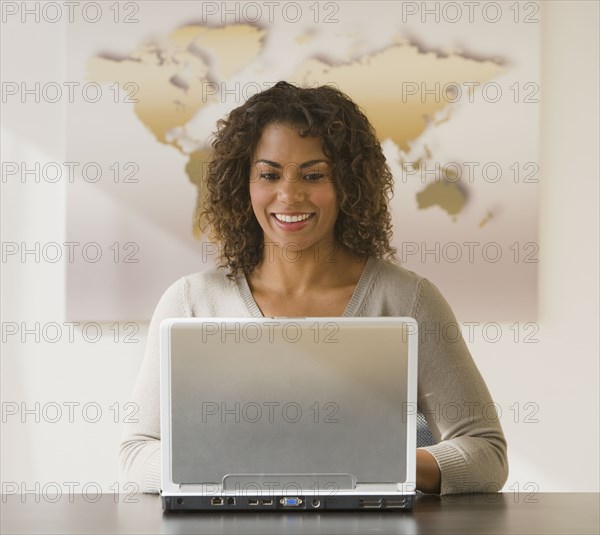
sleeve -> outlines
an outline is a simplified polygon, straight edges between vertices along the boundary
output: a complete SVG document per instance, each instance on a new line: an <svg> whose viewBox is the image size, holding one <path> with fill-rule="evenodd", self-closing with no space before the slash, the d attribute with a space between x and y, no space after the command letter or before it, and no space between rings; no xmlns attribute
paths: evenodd
<svg viewBox="0 0 600 535"><path fill-rule="evenodd" d="M426 279L421 279L417 293L413 317L418 321L419 337L418 405L438 443L424 448L434 456L441 470L441 485L440 494L471 492L498 492L508 478L507 445L494 404L487 387L473 360L462 336L460 328L450 307L436 286Z"/></svg>
<svg viewBox="0 0 600 535"><path fill-rule="evenodd" d="M120 448L120 479L122 483L135 483L141 492L150 493L159 493L161 480L160 471L160 408L159 343L160 325L163 319L177 317L187 317L191 316L186 299L186 280L182 278L167 289L159 301L150 322L143 361L135 385L131 399L138 411L133 422L125 423Z"/></svg>

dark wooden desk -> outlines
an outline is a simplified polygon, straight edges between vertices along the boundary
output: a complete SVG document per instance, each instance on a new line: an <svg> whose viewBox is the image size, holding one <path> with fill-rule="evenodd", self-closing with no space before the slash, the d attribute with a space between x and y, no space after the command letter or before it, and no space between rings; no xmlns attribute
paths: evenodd
<svg viewBox="0 0 600 535"><path fill-rule="evenodd" d="M256 513L185 513L163 514L158 496L136 495L128 498L138 502L128 504L126 495L104 495L95 504L85 500L81 495L63 496L54 504L41 497L37 504L33 495L10 495L1 497L0 534L176 534L278 534L282 533L305 534L397 534L520 534L598 534L600 530L599 510L600 494L547 493L543 494L506 494L451 495L443 498L421 495L412 513L395 512L307 513L260 514Z"/></svg>

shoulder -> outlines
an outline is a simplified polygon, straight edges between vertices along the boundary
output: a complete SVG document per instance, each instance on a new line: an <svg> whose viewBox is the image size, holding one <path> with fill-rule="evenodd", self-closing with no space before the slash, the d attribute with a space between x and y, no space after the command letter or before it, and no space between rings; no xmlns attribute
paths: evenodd
<svg viewBox="0 0 600 535"><path fill-rule="evenodd" d="M213 289L221 291L235 286L235 282L227 277L229 271L225 268L219 267L215 267L199 272L189 274L181 278L178 283L184 287L189 291L194 289L209 290Z"/></svg>
<svg viewBox="0 0 600 535"><path fill-rule="evenodd" d="M422 281L427 280L418 274L401 266L397 263L383 259L377 259L375 267L375 282L378 289L386 295L392 295L396 298L400 298L405 302L414 300L419 292Z"/></svg>
<svg viewBox="0 0 600 535"><path fill-rule="evenodd" d="M442 312L447 315L449 311L449 306L437 286L427 278L396 263L385 259L378 259L375 276L376 284L382 295L403 303L407 305L406 312L417 318L435 312Z"/></svg>
<svg viewBox="0 0 600 535"><path fill-rule="evenodd" d="M227 290L235 287L235 282L227 278L227 270L223 268L212 268L207 270L186 275L181 277L169 285L160 299L160 303L164 305L177 305L184 309L188 309L190 304L196 297L201 296L205 299L213 294L218 294L222 296Z"/></svg>
<svg viewBox="0 0 600 535"><path fill-rule="evenodd" d="M215 267L184 276L176 282L174 292L183 300L185 308L190 316L210 316L245 315L245 310L240 296L239 279L244 275L239 275L233 279L228 278L229 268L225 267Z"/></svg>
<svg viewBox="0 0 600 535"><path fill-rule="evenodd" d="M402 284L416 287L425 278L418 274L401 266L397 263L383 259L377 259L378 268L378 278L382 283L397 284Z"/></svg>

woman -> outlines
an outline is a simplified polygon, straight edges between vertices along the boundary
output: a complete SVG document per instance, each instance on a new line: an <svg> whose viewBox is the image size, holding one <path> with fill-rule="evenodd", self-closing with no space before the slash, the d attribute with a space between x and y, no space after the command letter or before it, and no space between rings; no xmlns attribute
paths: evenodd
<svg viewBox="0 0 600 535"><path fill-rule="evenodd" d="M156 309L151 322L144 360L132 398L139 407L138 423L128 424L121 448L122 480L136 482L144 492L158 492L160 483L159 361L158 334L160 322L166 317L357 316L410 316L420 322L418 403L423 425L419 428L417 459L417 490L430 493L450 493L500 490L507 477L506 443L488 391L461 336L443 336L457 322L447 302L432 283L394 263L395 250L390 246L391 224L388 201L393 191L393 179L372 126L356 105L339 90L326 86L304 89L283 82L250 98L245 104L232 111L227 120L219 121L206 181L208 193L197 211L197 222L221 248L221 264L218 268L181 278L166 291Z"/></svg>

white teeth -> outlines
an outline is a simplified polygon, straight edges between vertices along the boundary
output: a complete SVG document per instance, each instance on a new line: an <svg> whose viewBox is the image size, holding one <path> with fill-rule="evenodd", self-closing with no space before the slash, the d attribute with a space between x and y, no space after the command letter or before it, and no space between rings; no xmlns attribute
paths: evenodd
<svg viewBox="0 0 600 535"><path fill-rule="evenodd" d="M304 214L300 216L290 216L282 214L274 214L277 219L283 222L289 222L287 223L303 221L314 215L309 213L310 214Z"/></svg>

